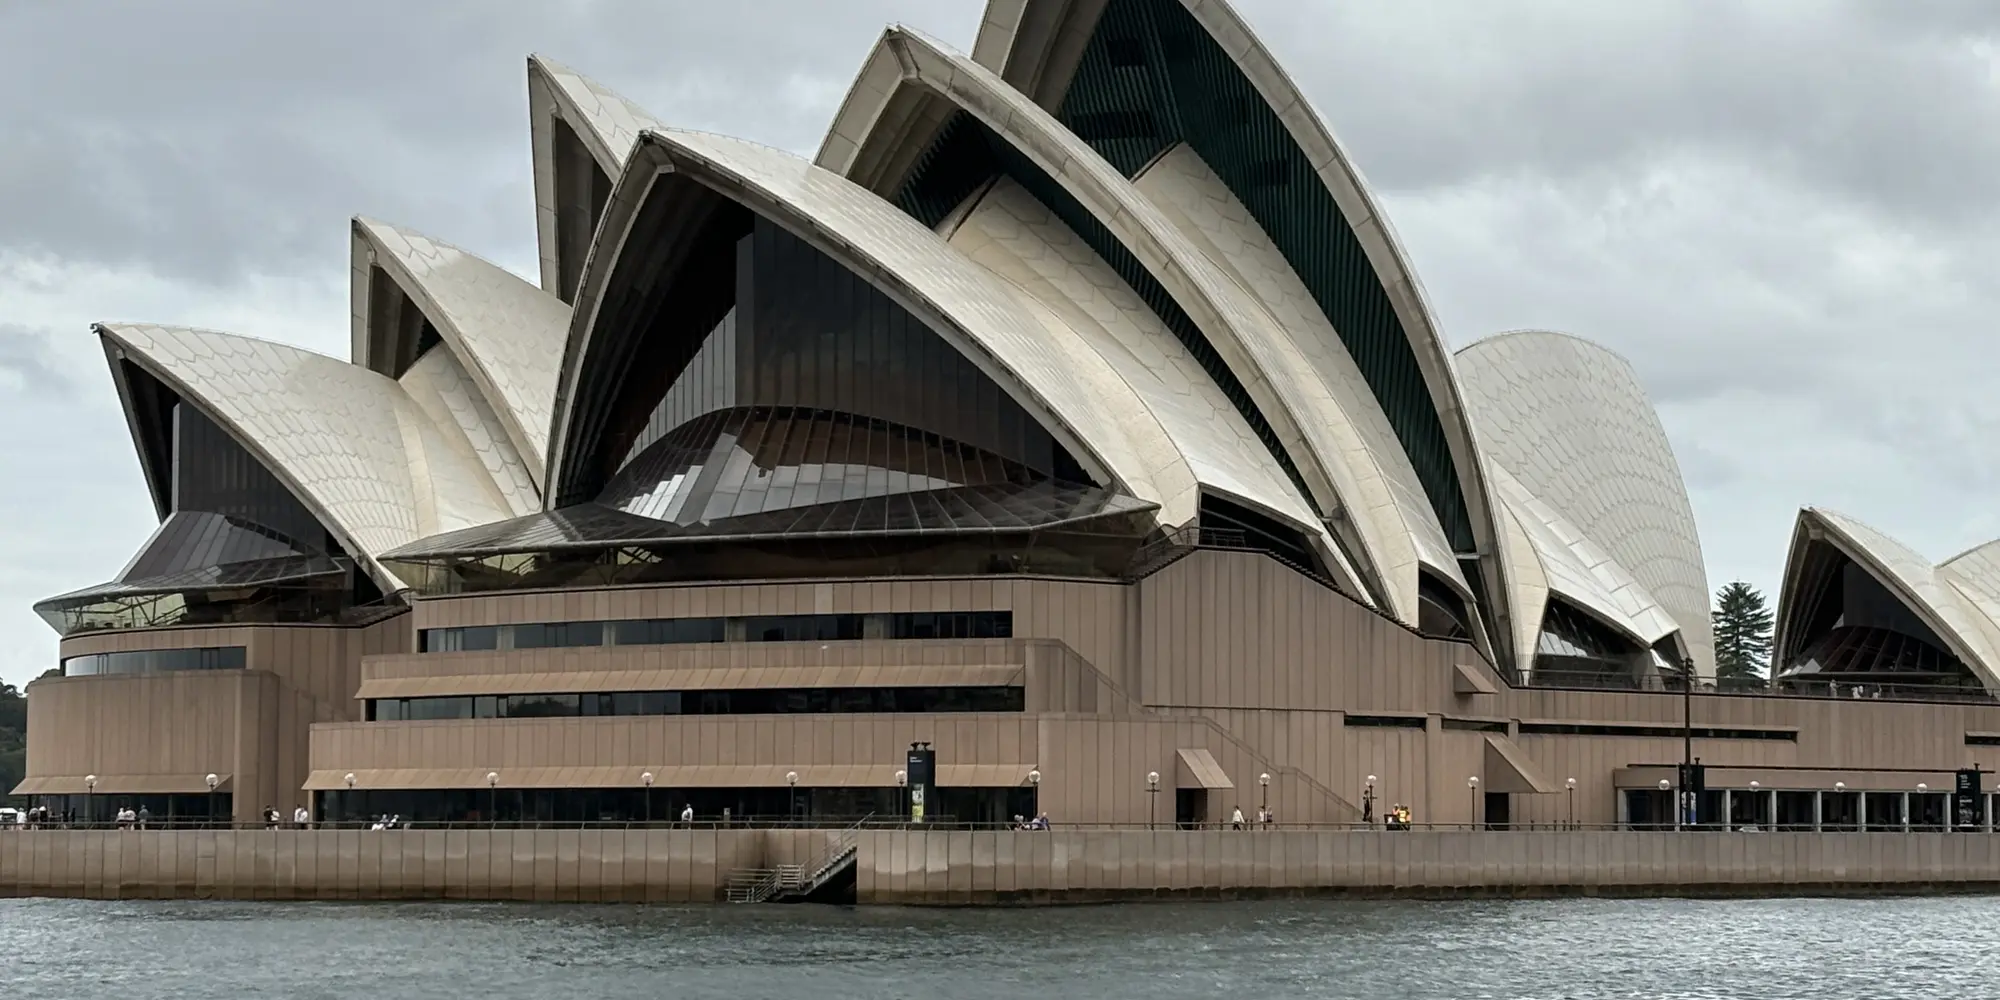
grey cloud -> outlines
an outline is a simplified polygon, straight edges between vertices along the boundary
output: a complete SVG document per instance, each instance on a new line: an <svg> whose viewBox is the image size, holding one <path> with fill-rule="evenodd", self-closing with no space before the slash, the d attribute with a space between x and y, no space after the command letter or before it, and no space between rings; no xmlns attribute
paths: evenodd
<svg viewBox="0 0 2000 1000"><path fill-rule="evenodd" d="M226 286L250 272L279 273L304 265L336 266L345 248L343 218L356 213L394 220L495 256L532 257L524 58L538 50L606 82L670 122L730 130L792 149L811 149L877 32L902 17L968 45L978 15L975 3L878 0L832 5L805 0L759 3L755 18L730 5L463 0L415 5L375 0L329 5L207 0L168 4L108 1L0 5L0 88L21 98L0 101L0 132L10 139L0 163L0 247L72 260L139 264L179 280Z"/></svg>
<svg viewBox="0 0 2000 1000"><path fill-rule="evenodd" d="M1987 218L2000 182L1992 171L1966 168L2000 157L2000 102L1995 99L1991 59L1976 44L2000 36L2000 17L1990 3L1883 4L1849 0L1627 0L1611 5L1534 0L1502 4L1409 0L1389 15L1370 5L1284 0L1246 0L1242 5L1378 183L1397 190L1447 187L1480 176L1537 176L1576 180L1687 149L1728 156L1868 204L1891 216L1946 229Z"/></svg>
<svg viewBox="0 0 2000 1000"><path fill-rule="evenodd" d="M17 325L0 322L0 372L9 373L18 381L25 393L40 395L66 395L75 389L76 385L60 360L56 356L46 334Z"/></svg>

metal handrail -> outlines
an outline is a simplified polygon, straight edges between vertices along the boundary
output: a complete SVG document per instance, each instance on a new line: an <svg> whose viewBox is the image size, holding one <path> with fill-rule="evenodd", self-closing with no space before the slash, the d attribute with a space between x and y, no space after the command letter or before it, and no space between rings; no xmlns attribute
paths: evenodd
<svg viewBox="0 0 2000 1000"><path fill-rule="evenodd" d="M1262 824L1247 819L1238 830L1233 823L1053 822L1047 830L1028 829L1009 823L971 822L930 822L916 824L898 819L883 820L868 816L837 828L828 823L783 826L742 824L652 824L616 822L583 822L510 825L408 823L389 831L568 830L711 830L837 829L838 835L808 864L781 866L798 869L806 882L837 865L843 852L857 845L860 833L871 831L944 832L1013 832L1025 837L1051 832L1238 832L1249 835L1261 832L1311 832L1494 831L1547 833L1584 832L1655 832L1676 830L1672 822L1611 824L1580 822L1440 823L1418 822L1398 829L1383 822L1277 822ZM227 824L166 827L156 824L142 830L130 830L114 824L80 824L44 824L37 827L0 826L0 837L10 832L127 832L140 833L220 831L253 832L274 829L261 824ZM1687 832L1711 832L1753 826L1760 832L1813 832L1808 824L1725 824L1707 821L1681 828ZM1865 829L1823 826L1822 833L1911 833L1944 831L1940 823L1912 823L1906 831L1900 823L1886 829L1878 824ZM364 829L351 824L285 824L277 829L291 831L350 831ZM2000 833L2000 829L1953 826L1951 833ZM776 873L776 869L743 870ZM1932 795L1949 794L1933 789Z"/></svg>

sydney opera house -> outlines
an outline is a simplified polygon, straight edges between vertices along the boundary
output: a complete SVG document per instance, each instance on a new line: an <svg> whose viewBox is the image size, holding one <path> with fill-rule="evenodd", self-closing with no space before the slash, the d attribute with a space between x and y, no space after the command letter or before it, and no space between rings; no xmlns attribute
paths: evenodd
<svg viewBox="0 0 2000 1000"><path fill-rule="evenodd" d="M1501 332L1452 351L1378 202L1316 111L1224 0L992 0L969 55L901 26L882 34L812 159L737 138L678 129L566 67L531 57L527 80L540 269L534 281L389 221L351 222L352 349L346 361L234 333L135 323L97 326L160 524L116 578L36 605L61 635L61 674L30 685L28 778L13 792L102 817L125 803L172 821L255 820L266 806L339 820L390 813L418 822L564 822L922 814L928 822L1209 823L1268 804L1281 823L1353 823L1406 803L1419 823L1662 823L1684 752L1704 762L1699 821L1843 828L1942 824L1956 771L2000 763L2000 553L1982 547L1937 567L1875 531L1820 509L1801 514L1781 596L1773 691L1718 690L1703 557L1681 472L1637 373L1615 353L1561 332Z"/></svg>

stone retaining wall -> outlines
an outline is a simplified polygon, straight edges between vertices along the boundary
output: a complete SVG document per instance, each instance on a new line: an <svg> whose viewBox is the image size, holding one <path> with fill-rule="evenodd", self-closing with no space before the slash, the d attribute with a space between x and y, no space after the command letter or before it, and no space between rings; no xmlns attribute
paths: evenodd
<svg viewBox="0 0 2000 1000"><path fill-rule="evenodd" d="M2000 836L1977 834L1838 834L1387 832L1064 831L1044 833L878 830L859 835L856 894L861 903L967 904L1349 893L1377 895L1783 893L1916 890L1921 888L2000 889ZM284 831L0 831L0 895L109 898L356 899L455 899L608 902L708 902L718 900L732 870L808 861L835 836L828 831L712 830Z"/></svg>

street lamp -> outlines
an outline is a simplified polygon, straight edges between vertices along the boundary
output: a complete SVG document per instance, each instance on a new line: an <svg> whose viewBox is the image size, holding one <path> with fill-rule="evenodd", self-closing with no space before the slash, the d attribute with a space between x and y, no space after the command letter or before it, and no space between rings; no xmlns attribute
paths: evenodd
<svg viewBox="0 0 2000 1000"><path fill-rule="evenodd" d="M1268 772L1260 773L1258 780L1261 792L1260 823L1268 825L1270 820L1270 813L1268 807L1268 799L1271 776Z"/></svg>
<svg viewBox="0 0 2000 1000"><path fill-rule="evenodd" d="M353 793L356 783L356 775L350 772L343 775L347 793L343 811L351 815L356 813Z"/></svg>
<svg viewBox="0 0 2000 1000"><path fill-rule="evenodd" d="M1028 818L1032 820L1039 817L1041 813L1039 806L1039 785L1042 779L1042 774L1037 767L1029 771L1028 778L1031 789L1031 808L1034 814Z"/></svg>
<svg viewBox="0 0 2000 1000"><path fill-rule="evenodd" d="M214 773L210 773L205 776L205 780L208 792L208 814L209 826L213 827L215 823L215 795L219 782L219 777Z"/></svg>
<svg viewBox="0 0 2000 1000"><path fill-rule="evenodd" d="M1751 812L1753 825L1760 825L1767 830L1772 827L1775 817L1771 817L1759 823L1756 818L1763 810L1759 793L1761 786L1760 782L1752 779L1747 785L1753 797L1753 806Z"/></svg>
<svg viewBox="0 0 2000 1000"><path fill-rule="evenodd" d="M1147 788L1149 796L1149 829L1153 828L1156 823L1157 807L1157 795L1159 791L1160 774L1156 771L1149 771L1146 776Z"/></svg>
<svg viewBox="0 0 2000 1000"><path fill-rule="evenodd" d="M785 776L789 790L789 814L791 818L797 818L798 812L796 794L796 788L799 778L797 771L788 771Z"/></svg>
<svg viewBox="0 0 2000 1000"><path fill-rule="evenodd" d="M1661 778L1658 783L1658 788L1664 796L1669 796L1673 785L1667 778ZM1673 825L1677 831L1680 827L1680 810L1672 804L1671 798L1669 798L1670 809L1673 814Z"/></svg>
<svg viewBox="0 0 2000 1000"><path fill-rule="evenodd" d="M1568 800L1568 824L1571 829L1575 829L1574 806L1574 795L1577 785L1577 780L1573 777L1565 779Z"/></svg>
<svg viewBox="0 0 2000 1000"><path fill-rule="evenodd" d="M497 772L489 771L486 776L486 780L489 786L489 828L497 827L497 785L499 778Z"/></svg>
<svg viewBox="0 0 2000 1000"><path fill-rule="evenodd" d="M899 769L894 772L894 779L898 789L898 809L905 821L909 818L910 810L907 795L908 772L903 769Z"/></svg>
<svg viewBox="0 0 2000 1000"><path fill-rule="evenodd" d="M94 773L85 776L86 793L85 827L94 825L94 790L98 780Z"/></svg>
<svg viewBox="0 0 2000 1000"><path fill-rule="evenodd" d="M1928 784L1924 782L1920 782L1915 786L1919 797L1917 807L1921 814L1927 816L1928 812L1926 798L1928 790Z"/></svg>
<svg viewBox="0 0 2000 1000"><path fill-rule="evenodd" d="M650 770L642 773L641 778L644 788L643 819L649 827L651 823L651 790L656 776Z"/></svg>
<svg viewBox="0 0 2000 1000"><path fill-rule="evenodd" d="M1365 780L1363 799L1363 822L1372 827L1374 820L1374 810L1375 788L1378 779L1376 775L1369 774Z"/></svg>
<svg viewBox="0 0 2000 1000"><path fill-rule="evenodd" d="M1478 824L1478 810L1477 791L1481 780L1476 776L1468 776L1467 783L1469 791L1469 801L1471 808L1469 825L1476 828Z"/></svg>

